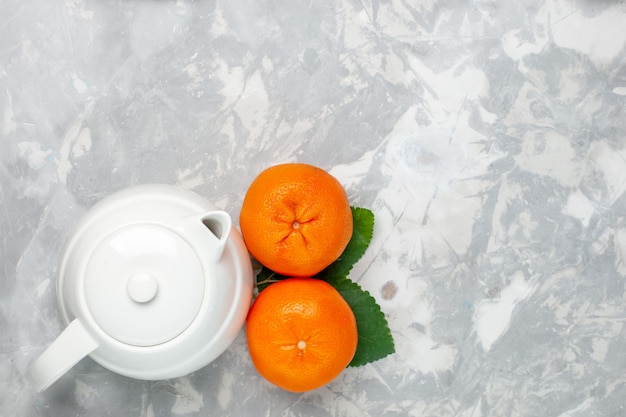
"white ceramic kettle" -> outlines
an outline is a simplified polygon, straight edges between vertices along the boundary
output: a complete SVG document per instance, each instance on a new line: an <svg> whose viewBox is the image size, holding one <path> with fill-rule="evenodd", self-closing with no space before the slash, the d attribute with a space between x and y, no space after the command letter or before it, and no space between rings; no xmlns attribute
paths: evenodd
<svg viewBox="0 0 626 417"><path fill-rule="evenodd" d="M253 274L249 255L241 237L231 224L231 218L199 195L173 186L152 184L132 187L112 194L93 206L81 220L67 242L60 266L57 284L58 301L63 318L68 325L62 333L31 365L29 376L38 390L44 390L88 354L101 365L117 373L137 379L155 380L179 377L204 367L226 350L243 326L251 301L253 289Z"/></svg>

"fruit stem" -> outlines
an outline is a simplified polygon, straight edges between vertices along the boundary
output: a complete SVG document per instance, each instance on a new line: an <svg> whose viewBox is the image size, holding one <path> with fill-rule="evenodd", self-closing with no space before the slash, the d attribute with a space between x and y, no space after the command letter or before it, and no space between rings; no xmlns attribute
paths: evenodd
<svg viewBox="0 0 626 417"><path fill-rule="evenodd" d="M272 283L279 282L282 280L278 279L269 279L269 278L262 281L257 282L257 286Z"/></svg>
<svg viewBox="0 0 626 417"><path fill-rule="evenodd" d="M257 286L268 284L278 282L282 280L280 279L273 279L277 274L274 272L272 272L268 277L261 281L257 281L256 284L257 289L259 287Z"/></svg>

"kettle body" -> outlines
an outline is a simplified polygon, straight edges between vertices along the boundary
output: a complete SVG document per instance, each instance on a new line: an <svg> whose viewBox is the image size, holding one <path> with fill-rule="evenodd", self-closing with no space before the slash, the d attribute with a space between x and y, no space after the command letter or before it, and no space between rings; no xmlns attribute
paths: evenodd
<svg viewBox="0 0 626 417"><path fill-rule="evenodd" d="M29 376L38 390L44 390L84 357L88 355L102 366L116 373L137 379L154 380L179 377L204 367L224 352L242 329L252 298L254 280L250 257L241 236L233 226L230 216L196 193L169 185L149 184L127 188L105 198L92 207L80 221L66 243L59 269L57 284L57 296L62 317L67 326L61 334L31 365Z"/></svg>

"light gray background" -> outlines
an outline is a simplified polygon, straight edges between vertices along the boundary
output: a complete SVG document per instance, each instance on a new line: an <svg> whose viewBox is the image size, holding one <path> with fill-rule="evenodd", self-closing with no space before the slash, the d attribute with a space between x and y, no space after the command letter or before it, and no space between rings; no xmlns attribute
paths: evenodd
<svg viewBox="0 0 626 417"><path fill-rule="evenodd" d="M210 1L0 0L0 377L0 414L19 416L459 416L617 417L626 415L626 193L626 3L616 0L455 1L451 0L250 0ZM64 328L56 305L55 279L63 243L82 214L104 195L131 185L150 182L176 184L202 194L237 219L245 190L258 171L287 160L317 164L333 173L346 188L352 204L373 209L377 220L372 246L350 275L377 298L389 321L398 353L362 368L348 369L327 387L304 394L287 394L258 377L247 354L244 334L213 364L185 378L148 383L117 376L86 358L43 395L34 394L23 376L29 364Z"/></svg>

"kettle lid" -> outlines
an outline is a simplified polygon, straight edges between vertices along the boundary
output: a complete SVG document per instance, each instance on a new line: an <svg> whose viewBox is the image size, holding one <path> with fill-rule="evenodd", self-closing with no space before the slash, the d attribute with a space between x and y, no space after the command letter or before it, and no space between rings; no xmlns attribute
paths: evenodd
<svg viewBox="0 0 626 417"><path fill-rule="evenodd" d="M110 336L123 343L138 346L151 346L167 342L183 332L193 321L201 308L205 291L204 271L196 252L184 238L174 231L160 225L147 223L136 223L116 229L100 240L91 252L83 274L84 295L88 310L99 327Z"/></svg>

